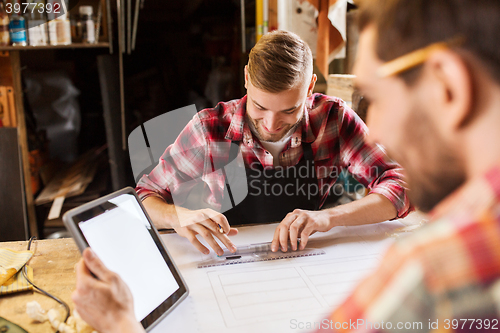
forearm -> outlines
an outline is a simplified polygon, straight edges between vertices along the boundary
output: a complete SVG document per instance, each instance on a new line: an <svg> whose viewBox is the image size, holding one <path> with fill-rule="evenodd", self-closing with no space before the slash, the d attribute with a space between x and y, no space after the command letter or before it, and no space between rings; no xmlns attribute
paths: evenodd
<svg viewBox="0 0 500 333"><path fill-rule="evenodd" d="M142 202L147 211L147 212L157 229L173 228L179 225L176 208L173 204L170 204L155 196L148 197Z"/></svg>
<svg viewBox="0 0 500 333"><path fill-rule="evenodd" d="M381 194L373 193L359 200L332 208L326 210L330 212L332 226L349 226L376 223L392 219L397 217L397 211L391 201Z"/></svg>

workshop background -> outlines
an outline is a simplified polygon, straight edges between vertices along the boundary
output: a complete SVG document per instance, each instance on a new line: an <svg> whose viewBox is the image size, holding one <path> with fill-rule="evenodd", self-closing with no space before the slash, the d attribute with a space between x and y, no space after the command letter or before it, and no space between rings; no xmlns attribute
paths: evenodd
<svg viewBox="0 0 500 333"><path fill-rule="evenodd" d="M168 112L193 104L197 110L215 106L217 102L240 98L245 94L243 71L250 50L263 33L279 28L296 32L309 44L315 57L315 73L319 76L315 91L343 98L363 117L363 99L354 91L351 71L357 45L357 32L354 22L357 7L350 0L191 0L175 1L153 0L87 0L58 2L66 6L69 14L58 17L25 15L15 15L10 6L18 1L2 1L0 25L8 25L10 41L5 41L0 31L0 213L0 241L25 240L32 236L43 238L68 237L61 218L65 211L126 186L136 186L130 162L127 139L133 131L149 121ZM15 24L24 24L28 28L24 42ZM58 0L32 0L35 5L55 4ZM35 31L41 25L47 30Z"/></svg>

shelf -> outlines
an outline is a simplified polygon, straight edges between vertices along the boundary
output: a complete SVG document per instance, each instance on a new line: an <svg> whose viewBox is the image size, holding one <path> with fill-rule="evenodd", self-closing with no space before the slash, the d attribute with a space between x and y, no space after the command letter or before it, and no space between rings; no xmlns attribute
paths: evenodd
<svg viewBox="0 0 500 333"><path fill-rule="evenodd" d="M0 46L0 51L19 51L36 50L59 49L65 49L88 48L109 48L109 42L101 42L99 43L91 44L75 43L67 45L55 45L33 46Z"/></svg>

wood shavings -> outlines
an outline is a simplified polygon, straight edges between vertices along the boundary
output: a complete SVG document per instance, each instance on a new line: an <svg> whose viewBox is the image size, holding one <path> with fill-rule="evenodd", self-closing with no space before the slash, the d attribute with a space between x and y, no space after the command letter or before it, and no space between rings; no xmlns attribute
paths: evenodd
<svg viewBox="0 0 500 333"><path fill-rule="evenodd" d="M76 333L76 331L71 327L64 323L60 323L59 328L58 326L58 331L61 333Z"/></svg>
<svg viewBox="0 0 500 333"><path fill-rule="evenodd" d="M82 319L76 310L73 311L73 316L68 317L66 323L62 322L62 318L59 311L55 308L48 310L47 315L38 302L34 301L26 303L26 312L28 316L37 322L43 323L48 320L55 331L59 331L61 333L98 333L89 325Z"/></svg>
<svg viewBox="0 0 500 333"><path fill-rule="evenodd" d="M46 314L45 313L45 312L37 301L31 301L33 302L28 302L26 305L26 312L28 316L32 319L37 322L43 323L44 322L48 319Z"/></svg>
<svg viewBox="0 0 500 333"><path fill-rule="evenodd" d="M47 314L48 319L54 329L58 330L59 325L61 324L61 319L59 311L53 308L54 309L50 309Z"/></svg>
<svg viewBox="0 0 500 333"><path fill-rule="evenodd" d="M73 312L73 316L75 320L75 325L77 333L90 333L97 332L80 317L79 313L75 310Z"/></svg>
<svg viewBox="0 0 500 333"><path fill-rule="evenodd" d="M61 333L77 333L81 332L75 329L75 325L69 325L76 322L73 318L71 321L69 319L72 317L69 317L67 323L61 322L61 319L59 311L55 309L51 309L47 314L47 316L53 328Z"/></svg>
<svg viewBox="0 0 500 333"><path fill-rule="evenodd" d="M68 326L69 325L71 327L75 328L76 326L76 322L74 317L72 316L70 316L66 322Z"/></svg>

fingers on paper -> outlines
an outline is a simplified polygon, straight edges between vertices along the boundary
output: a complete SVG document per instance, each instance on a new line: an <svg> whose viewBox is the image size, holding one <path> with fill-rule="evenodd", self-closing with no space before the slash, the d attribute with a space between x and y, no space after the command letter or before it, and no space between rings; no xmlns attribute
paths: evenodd
<svg viewBox="0 0 500 333"><path fill-rule="evenodd" d="M287 252L288 248L288 241L290 241L290 246L293 251L304 249L308 241L308 237L315 232L315 224L302 210L295 210L288 214L278 226L275 231L271 247L272 251L276 252L280 247L283 252ZM300 238L300 246L298 242Z"/></svg>
<svg viewBox="0 0 500 333"><path fill-rule="evenodd" d="M293 213L289 213L278 226L275 231L271 245L271 250L274 252L281 248L282 251L286 253L288 246L289 227L292 222L296 219L296 215Z"/></svg>
<svg viewBox="0 0 500 333"><path fill-rule="evenodd" d="M192 228L197 232L195 233L199 234L218 255L222 255L223 254L223 250L222 249L216 241L213 236L214 234L217 235L217 234L214 230L207 228L203 225L197 225Z"/></svg>
<svg viewBox="0 0 500 333"><path fill-rule="evenodd" d="M215 252L218 255L222 255L223 251L219 244L215 239L214 236L232 252L236 252L236 248L233 242L229 239L228 235L235 234L237 233L237 229L230 229L227 235L225 234L221 234L214 225L214 224L210 222L206 222L203 224L199 224L191 227L194 231L202 237ZM207 253L207 251L202 251L203 253ZM202 245L205 250L207 248ZM200 243L199 240L195 239Z"/></svg>
<svg viewBox="0 0 500 333"><path fill-rule="evenodd" d="M292 250L296 251L298 247L298 245L299 234L302 242L302 238L303 229L305 230L304 226L307 225L306 227L308 226L306 217L302 216L300 216L292 222L289 229L289 234L290 242Z"/></svg>
<svg viewBox="0 0 500 333"><path fill-rule="evenodd" d="M196 227L198 225L195 225L190 227L194 229L193 230L189 230L186 236L185 236L193 245L197 250L205 254L209 254L209 249L207 248L197 239L196 234L197 234Z"/></svg>
<svg viewBox="0 0 500 333"><path fill-rule="evenodd" d="M225 245L227 249L229 249L232 253L236 252L236 247L233 242L229 239L228 235L215 233L214 235ZM237 229L234 229L236 232L237 233ZM220 253L219 255L221 255Z"/></svg>

